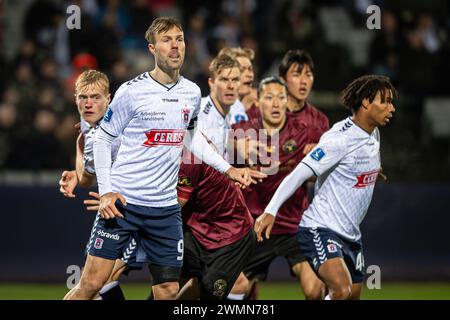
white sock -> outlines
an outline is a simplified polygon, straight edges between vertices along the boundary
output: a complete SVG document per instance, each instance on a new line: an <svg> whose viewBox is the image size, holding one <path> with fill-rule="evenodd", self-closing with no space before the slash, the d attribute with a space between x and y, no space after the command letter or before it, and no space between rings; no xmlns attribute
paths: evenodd
<svg viewBox="0 0 450 320"><path fill-rule="evenodd" d="M112 282L111 282L103 286L101 290L100 289L99 294L103 294L107 292L113 288L114 287L118 285L119 283L118 281L114 281Z"/></svg>
<svg viewBox="0 0 450 320"><path fill-rule="evenodd" d="M332 300L330 294L328 294L326 295L324 300Z"/></svg>
<svg viewBox="0 0 450 320"><path fill-rule="evenodd" d="M245 296L245 294L237 294L229 293L229 296L228 294L227 299L232 300L244 300Z"/></svg>

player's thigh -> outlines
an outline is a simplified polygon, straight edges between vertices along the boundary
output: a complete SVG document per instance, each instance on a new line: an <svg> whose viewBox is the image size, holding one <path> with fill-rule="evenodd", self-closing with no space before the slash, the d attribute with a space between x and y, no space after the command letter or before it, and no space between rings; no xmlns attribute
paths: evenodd
<svg viewBox="0 0 450 320"><path fill-rule="evenodd" d="M205 265L200 281L201 295L202 299L224 299L228 295L242 271L246 262L252 253L256 242L256 237L254 231L251 229L244 237L230 244L218 249L214 250L214 252L203 252L202 256L204 257L203 262Z"/></svg>
<svg viewBox="0 0 450 320"><path fill-rule="evenodd" d="M344 259L339 257L335 257L327 260L319 267L318 271L319 275L323 280L327 286L331 290L337 290L346 289L352 286L352 282L350 273L345 263Z"/></svg>
<svg viewBox="0 0 450 320"><path fill-rule="evenodd" d="M320 300L324 298L326 290L326 287L324 283L318 276L312 268L308 261L304 261L293 265L292 270L299 280L302 289L306 299L315 300Z"/></svg>
<svg viewBox="0 0 450 320"><path fill-rule="evenodd" d="M115 261L113 260L103 258L94 256L88 254L86 260L81 277L80 281L80 285L83 286L87 285L92 286L102 286L106 283L110 276L114 267Z"/></svg>
<svg viewBox="0 0 450 320"><path fill-rule="evenodd" d="M121 259L116 259L114 265L113 269L110 276L108 280L108 282L118 281L123 272L127 269L128 265Z"/></svg>
<svg viewBox="0 0 450 320"><path fill-rule="evenodd" d="M269 267L272 262L277 256L275 249L275 240L277 236L271 236L270 238L265 240L261 242L257 242L254 246L254 248L249 258L245 264L243 271L248 280L253 281L251 280L263 281L267 278Z"/></svg>
<svg viewBox="0 0 450 320"><path fill-rule="evenodd" d="M343 250L345 246L340 239L332 230L321 228L307 228L299 227L298 240L300 248L316 272L330 290L347 290L352 284L351 276L344 260L344 254Z"/></svg>

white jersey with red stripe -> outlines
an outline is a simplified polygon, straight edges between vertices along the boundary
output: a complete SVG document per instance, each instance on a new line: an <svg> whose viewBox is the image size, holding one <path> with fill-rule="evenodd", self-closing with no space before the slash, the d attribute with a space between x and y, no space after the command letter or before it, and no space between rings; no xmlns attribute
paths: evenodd
<svg viewBox="0 0 450 320"><path fill-rule="evenodd" d="M100 125L100 129L113 137L121 136L121 145L111 169L111 181L112 191L121 193L130 204L158 207L170 206L177 203L177 196L176 187L181 154L186 131L191 120L196 118L200 109L201 92L199 86L181 76L176 83L169 86L160 83L151 77L147 72L124 84L118 89Z"/></svg>
<svg viewBox="0 0 450 320"><path fill-rule="evenodd" d="M375 185L380 169L380 139L378 127L370 134L355 124L350 117L337 123L322 136L317 146L302 160L318 177L315 187L315 195L312 203L303 215L300 226L310 228L319 227L328 228L349 239L355 241L360 239L361 235L359 227L366 214L371 201Z"/></svg>

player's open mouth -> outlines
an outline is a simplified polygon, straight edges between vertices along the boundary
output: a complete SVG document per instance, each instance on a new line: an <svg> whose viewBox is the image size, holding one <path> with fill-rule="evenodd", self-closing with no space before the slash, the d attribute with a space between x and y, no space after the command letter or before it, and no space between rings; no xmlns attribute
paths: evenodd
<svg viewBox="0 0 450 320"><path fill-rule="evenodd" d="M233 94L225 94L225 97L231 99L232 99L236 96Z"/></svg>
<svg viewBox="0 0 450 320"><path fill-rule="evenodd" d="M89 111L85 111L84 114L84 116L90 116L94 114L94 112Z"/></svg>
<svg viewBox="0 0 450 320"><path fill-rule="evenodd" d="M307 89L305 88L300 88L299 90L300 94L305 95L307 93Z"/></svg>
<svg viewBox="0 0 450 320"><path fill-rule="evenodd" d="M271 113L272 117L275 118L279 118L281 116L281 112L277 111L275 111Z"/></svg>
<svg viewBox="0 0 450 320"><path fill-rule="evenodd" d="M249 81L241 83L246 86L251 86L252 85L252 81Z"/></svg>

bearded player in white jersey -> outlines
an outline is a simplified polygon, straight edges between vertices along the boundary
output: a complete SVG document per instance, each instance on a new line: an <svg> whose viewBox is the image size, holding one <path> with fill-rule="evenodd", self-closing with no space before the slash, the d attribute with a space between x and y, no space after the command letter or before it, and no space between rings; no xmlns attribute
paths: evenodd
<svg viewBox="0 0 450 320"><path fill-rule="evenodd" d="M93 299L109 278L113 269L115 260L120 257L131 236L138 233L138 261L148 263L153 279L153 294L155 299L174 299L178 291L178 281L183 258L183 239L180 209L177 200L176 186L181 153L183 144L202 160L241 185L248 186L251 181L248 171L233 168L209 146L204 137L196 131L195 121L199 112L201 95L199 87L179 74L185 55L185 46L182 28L179 22L172 18L161 17L154 20L146 33L149 51L155 58L155 68L122 85L117 91L101 123L94 141L94 160L100 197L99 218L93 228L93 237L88 246L86 263L78 287L67 299ZM121 134L121 146L113 165L111 159L111 144ZM190 135L185 137L186 130Z"/></svg>
<svg viewBox="0 0 450 320"><path fill-rule="evenodd" d="M298 241L301 249L318 275L325 282L329 293L325 299L359 299L364 275L364 262L361 235L359 227L367 211L372 198L375 183L381 170L380 159L380 139L378 127L387 125L395 110L391 100L398 94L387 76L367 75L356 79L345 88L340 101L352 112L352 116L336 124L322 136L318 144L301 162L292 173L283 180L264 212L255 223L258 241L263 241L262 232L268 238L280 207L307 179L314 175L318 177L315 187L315 196L309 208L305 211L299 226Z"/></svg>

